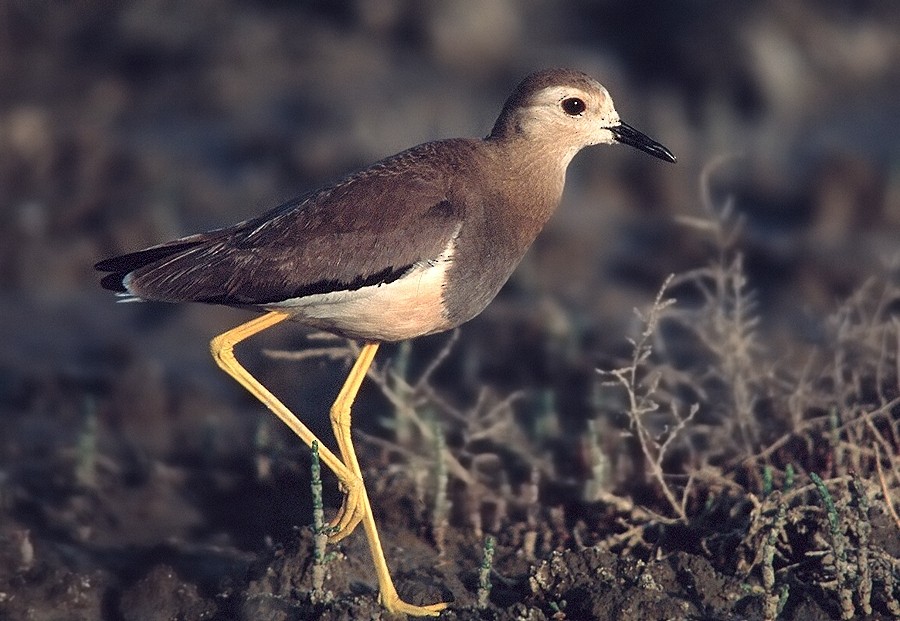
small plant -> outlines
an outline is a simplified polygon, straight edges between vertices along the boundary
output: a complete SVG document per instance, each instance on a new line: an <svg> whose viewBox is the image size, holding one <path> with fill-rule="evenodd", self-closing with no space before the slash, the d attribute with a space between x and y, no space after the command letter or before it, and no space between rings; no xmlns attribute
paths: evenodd
<svg viewBox="0 0 900 621"><path fill-rule="evenodd" d="M662 375L653 371L649 362L652 352L651 342L664 311L675 303L674 299L663 298L673 277L669 277L662 286L648 312L635 311L643 327L638 339L628 339L632 346L632 356L628 365L611 371L600 371L601 375L612 378L611 382L624 387L626 394L626 412L629 418L631 431L636 437L651 477L674 513L680 521L687 521L685 509L686 495L682 494L680 500L667 479L663 469L663 463L672 444L699 410L696 404L691 406L686 415L680 415L672 402L667 416L669 429L663 437L652 433L647 418L658 414L660 407L660 398L658 392Z"/></svg>
<svg viewBox="0 0 900 621"><path fill-rule="evenodd" d="M810 476L826 510L826 517L828 523L836 577L842 619L848 620L854 618L855 610L852 599L852 586L856 577L855 569L848 560L846 549L846 542L835 503L825 483L816 473L812 472Z"/></svg>
<svg viewBox="0 0 900 621"><path fill-rule="evenodd" d="M612 468L609 457L603 449L603 427L600 420L592 419L587 421L587 427L586 450L589 456L590 476L585 483L583 497L588 503L602 498L610 483L612 476Z"/></svg>
<svg viewBox="0 0 900 621"><path fill-rule="evenodd" d="M448 494L447 450L445 436L441 425L433 415L429 417L433 428L434 446L434 499L431 523L432 523L432 534L440 557L444 557L446 550L446 535L449 524L449 517L452 504Z"/></svg>
<svg viewBox="0 0 900 621"><path fill-rule="evenodd" d="M313 441L311 447L311 483L313 514L313 538L314 542L313 557L311 602L316 603L323 603L330 600L331 594L325 590L324 585L326 574L326 565L329 559L326 550L328 539L328 527L325 526L322 493L321 471L318 441Z"/></svg>
<svg viewBox="0 0 900 621"><path fill-rule="evenodd" d="M388 384L395 397L395 408L404 410L411 409L414 395L414 390L408 379L410 362L412 350L412 341L403 341L398 345L396 354L393 359L391 375L386 378ZM416 426L414 416L404 415L399 415L390 420L390 424L393 428L396 441L400 446L408 446L416 440Z"/></svg>
<svg viewBox="0 0 900 621"><path fill-rule="evenodd" d="M763 604L765 621L774 621L780 613L787 599L789 588L787 583L782 584L776 591L776 574L773 564L777 548L778 537L782 533L786 520L786 505L782 502L778 502L778 507L763 548L762 557L762 576L764 597Z"/></svg>
<svg viewBox="0 0 900 621"><path fill-rule="evenodd" d="M793 466L790 462L785 466L784 473L784 480L782 488L782 492L788 492L793 488L795 479L795 471Z"/></svg>
<svg viewBox="0 0 900 621"><path fill-rule="evenodd" d="M496 540L492 535L487 535L484 541L482 561L479 570L479 576L477 596L477 607L483 609L487 607L490 594L492 589L491 576Z"/></svg>
<svg viewBox="0 0 900 621"><path fill-rule="evenodd" d="M271 434L270 419L262 417L257 425L256 432L254 435L254 450L257 480L262 481L270 480L271 475L272 459L270 454L272 441Z"/></svg>
<svg viewBox="0 0 900 621"><path fill-rule="evenodd" d="M857 474L852 473L850 482L851 506L856 515L851 517L850 532L855 535L856 541L858 578L857 593L860 607L865 615L871 615L873 611L871 606L872 582L869 553L870 536L872 528L869 518L869 502L862 482Z"/></svg>
<svg viewBox="0 0 900 621"><path fill-rule="evenodd" d="M763 467L762 478L762 496L765 497L772 493L773 489L773 474L771 465L767 464Z"/></svg>
<svg viewBox="0 0 900 621"><path fill-rule="evenodd" d="M75 471L75 478L80 487L90 489L95 488L97 483L97 437L98 425L96 407L93 398L86 396L83 408L83 417L84 423L78 437L77 460Z"/></svg>
<svg viewBox="0 0 900 621"><path fill-rule="evenodd" d="M565 611L567 604L567 600L549 601L549 606L552 612L551 618L555 621L565 621L567 618Z"/></svg>

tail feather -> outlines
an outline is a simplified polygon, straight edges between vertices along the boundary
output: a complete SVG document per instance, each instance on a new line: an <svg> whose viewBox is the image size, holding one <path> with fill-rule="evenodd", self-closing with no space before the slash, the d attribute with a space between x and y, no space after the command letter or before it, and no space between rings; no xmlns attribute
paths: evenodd
<svg viewBox="0 0 900 621"><path fill-rule="evenodd" d="M124 293L129 293L124 281L128 274L156 262L178 254L188 249L204 243L207 239L195 239L189 241L181 240L110 258L96 263L94 267L97 271L112 272L101 278L101 286L109 290Z"/></svg>

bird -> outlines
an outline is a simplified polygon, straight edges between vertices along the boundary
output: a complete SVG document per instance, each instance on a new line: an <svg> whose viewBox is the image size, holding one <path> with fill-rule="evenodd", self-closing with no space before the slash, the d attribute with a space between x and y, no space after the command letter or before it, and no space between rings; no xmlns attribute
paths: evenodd
<svg viewBox="0 0 900 621"><path fill-rule="evenodd" d="M362 523L376 571L380 602L388 611L416 616L435 616L448 605L444 602L419 606L400 599L390 574L351 437L351 409L380 343L401 341L453 329L480 314L500 290L561 201L568 165L579 150L592 145L622 143L674 164L676 158L669 149L622 121L606 88L587 73L570 69L547 69L528 74L510 94L487 137L446 139L420 144L235 225L185 237L97 262L95 269L106 273L100 284L129 300L208 303L255 310L260 315L212 339L210 346L214 362L265 405L310 447L317 441L321 461L338 479L344 498L332 525L331 541L340 541ZM238 362L233 349L243 340L289 320L364 343L329 412L338 452L332 452L273 394Z"/></svg>

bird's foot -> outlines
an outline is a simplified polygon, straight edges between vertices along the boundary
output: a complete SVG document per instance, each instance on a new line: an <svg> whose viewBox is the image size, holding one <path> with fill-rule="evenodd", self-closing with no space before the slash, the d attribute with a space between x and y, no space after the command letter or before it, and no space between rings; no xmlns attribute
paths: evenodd
<svg viewBox="0 0 900 621"><path fill-rule="evenodd" d="M362 479L340 482L345 495L341 506L336 516L329 524L329 543L335 543L350 535L365 516L366 504L363 500L364 487Z"/></svg>
<svg viewBox="0 0 900 621"><path fill-rule="evenodd" d="M440 612L448 607L448 603L442 602L423 606L410 604L401 600L395 592L391 598L381 596L380 598L385 609L392 613L409 615L419 617L432 616L438 616Z"/></svg>

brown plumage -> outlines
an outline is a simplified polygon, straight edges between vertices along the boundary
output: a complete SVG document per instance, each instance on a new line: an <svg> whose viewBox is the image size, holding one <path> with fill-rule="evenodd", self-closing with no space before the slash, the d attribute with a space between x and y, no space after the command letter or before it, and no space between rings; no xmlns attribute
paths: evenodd
<svg viewBox="0 0 900 621"><path fill-rule="evenodd" d="M414 605L399 599L388 569L350 434L350 408L381 341L394 341L449 329L475 317L494 297L559 204L569 161L584 146L619 141L671 162L676 160L666 148L621 122L605 89L588 75L572 70L548 70L529 75L508 98L491 133L484 139L453 139L423 144L386 159L331 185L282 205L254 219L227 228L191 236L98 263L96 269L110 273L101 280L104 287L135 298L173 302L206 302L271 311L214 338L210 347L217 364L252 393L310 447L317 443L321 462L336 475L346 496L329 539L338 541L363 524L378 578L380 600L389 611L415 615L436 615L446 604ZM237 361L232 350L238 343L288 318L366 342L332 408L331 418L339 452L333 453L287 408Z"/></svg>
<svg viewBox="0 0 900 621"><path fill-rule="evenodd" d="M571 141L562 122L574 117L560 110L560 119L549 119L547 132L535 131L529 111L547 104L540 99L550 89L568 88L573 96L596 95L596 120L609 122L593 132L595 142L619 140L614 130L621 124L604 89L588 75L568 69L532 73L509 97L490 135L484 139L453 139L423 144L381 161L324 188L288 202L256 218L230 227L179 239L152 248L99 262L96 269L111 272L101 281L104 287L143 299L176 302L191 301L294 311L296 320L359 339L400 340L454 327L476 316L498 292L561 200L566 166L577 149L590 143L591 131ZM355 292L396 283L418 266L436 261L452 244L451 264L441 284L441 317L433 315L403 331L357 329L335 318L311 319L292 300L338 292ZM665 149L640 134L643 141L635 145L663 158L675 160ZM365 327L380 323L372 318Z"/></svg>

